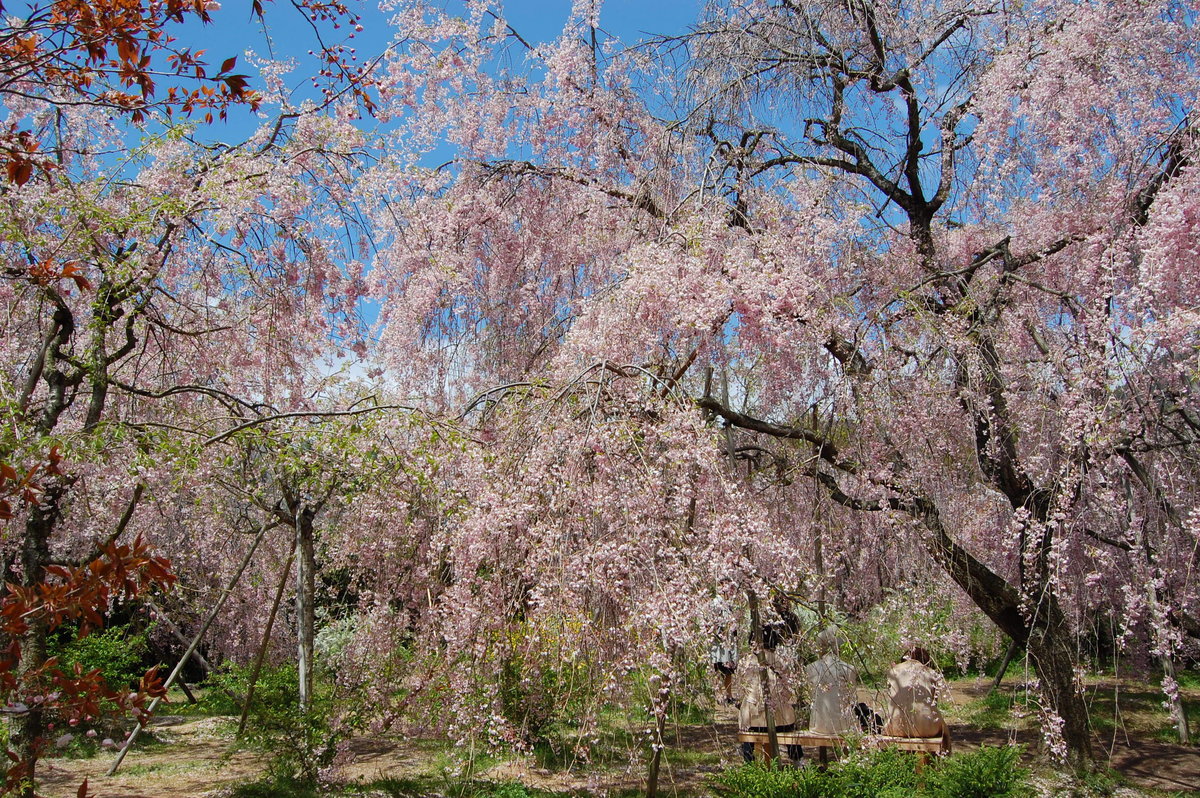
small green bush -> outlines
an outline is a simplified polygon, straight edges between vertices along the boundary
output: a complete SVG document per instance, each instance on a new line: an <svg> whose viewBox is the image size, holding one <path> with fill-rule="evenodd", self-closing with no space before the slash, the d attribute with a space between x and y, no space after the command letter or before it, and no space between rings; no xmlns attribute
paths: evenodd
<svg viewBox="0 0 1200 798"><path fill-rule="evenodd" d="M857 753L837 763L829 771L836 786L834 791L825 794L842 798L908 798L918 793L915 755L891 749Z"/></svg>
<svg viewBox="0 0 1200 798"><path fill-rule="evenodd" d="M77 663L85 673L98 668L108 685L114 689L123 690L137 684L147 669L144 661L148 651L147 631L131 632L129 625L118 625L95 631L82 638L67 634L67 629L51 643L51 656L58 656L62 669L69 673Z"/></svg>
<svg viewBox="0 0 1200 798"><path fill-rule="evenodd" d="M244 739L252 747L269 755L268 780L263 785L291 785L295 787L317 784L321 770L333 762L337 746L349 729L336 730L333 723L334 705L331 689L317 683L308 712L299 712L298 673L294 663L277 668L263 669L257 682ZM227 686L240 686L244 692L247 681L244 671L239 670L227 674Z"/></svg>
<svg viewBox="0 0 1200 798"><path fill-rule="evenodd" d="M832 794L828 790L830 785L827 775L813 768L792 768L772 763L768 765L748 763L724 771L709 778L709 783L714 792L723 798L823 798Z"/></svg>
<svg viewBox="0 0 1200 798"><path fill-rule="evenodd" d="M1014 746L995 747L985 745L976 750L947 757L931 775L927 784L927 790L931 798L1022 798L1031 794L1027 781L1027 771L1019 765L1022 748Z"/></svg>
<svg viewBox="0 0 1200 798"><path fill-rule="evenodd" d="M249 682L250 668L227 663L208 674L200 686L203 690L196 704L182 704L175 710L181 714L209 716L227 716L240 717L243 707L240 698L246 695Z"/></svg>

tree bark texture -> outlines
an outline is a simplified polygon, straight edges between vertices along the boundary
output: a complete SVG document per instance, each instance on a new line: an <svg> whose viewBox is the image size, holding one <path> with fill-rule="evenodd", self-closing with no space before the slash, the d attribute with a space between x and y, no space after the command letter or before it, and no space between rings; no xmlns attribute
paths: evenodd
<svg viewBox="0 0 1200 798"><path fill-rule="evenodd" d="M299 708L302 714L308 712L312 703L315 624L315 562L313 525L314 511L307 506L303 506L297 516L297 589L296 598L298 654Z"/></svg>

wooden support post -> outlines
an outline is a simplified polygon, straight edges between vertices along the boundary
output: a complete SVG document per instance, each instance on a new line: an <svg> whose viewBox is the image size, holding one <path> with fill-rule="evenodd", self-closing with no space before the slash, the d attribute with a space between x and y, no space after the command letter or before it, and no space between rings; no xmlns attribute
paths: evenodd
<svg viewBox="0 0 1200 798"><path fill-rule="evenodd" d="M161 621L171 634L182 644L186 647L190 640L185 637L180 629L171 619L163 609L152 601L147 600L145 605L155 613L155 620ZM191 655L191 659L201 666L207 674L214 670L211 665L199 650L194 650Z"/></svg>
<svg viewBox="0 0 1200 798"><path fill-rule="evenodd" d="M185 680L178 680L178 685L189 703L193 705L197 703L197 700L190 690Z"/></svg>
<svg viewBox="0 0 1200 798"><path fill-rule="evenodd" d="M187 660L191 657L203 636L221 609L248 566L256 550L268 531L278 526L278 522L269 522L263 525L236 572L209 613L187 649L164 683L164 690L169 688L178 676ZM108 777L114 776L133 743L145 726L140 720L126 739L115 760L106 773ZM162 699L155 698L146 710L152 714Z"/></svg>
<svg viewBox="0 0 1200 798"><path fill-rule="evenodd" d="M1003 678L1019 646L1016 639L1011 639L991 687L990 692L994 692L999 688Z"/></svg>
<svg viewBox="0 0 1200 798"><path fill-rule="evenodd" d="M293 546L284 567L269 615L257 657L250 676L242 712L237 731L237 736L241 736L244 732L259 675L266 656L272 630L288 580L295 555L296 547Z"/></svg>

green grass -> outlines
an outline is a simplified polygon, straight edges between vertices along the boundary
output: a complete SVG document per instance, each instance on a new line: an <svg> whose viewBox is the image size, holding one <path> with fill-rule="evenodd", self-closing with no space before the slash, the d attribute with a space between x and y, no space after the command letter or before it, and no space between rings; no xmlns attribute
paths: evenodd
<svg viewBox="0 0 1200 798"><path fill-rule="evenodd" d="M222 691L214 687L197 686L188 688L197 699L197 703L190 703L184 693L177 687L172 687L168 693L168 702L159 707L158 714L168 714L188 717L239 716L242 708Z"/></svg>
<svg viewBox="0 0 1200 798"><path fill-rule="evenodd" d="M414 798L427 794L427 785L422 779L410 778L387 777L363 783L357 786L364 792L371 793L381 793L389 798Z"/></svg>
<svg viewBox="0 0 1200 798"><path fill-rule="evenodd" d="M1012 728L1018 721L1014 714L1014 710L1028 711L1029 697L1022 692L1014 692L1010 687L1003 687L989 692L980 698L962 703L950 711L951 723L960 723L984 730L1006 730Z"/></svg>
<svg viewBox="0 0 1200 798"><path fill-rule="evenodd" d="M705 766L715 766L721 763L720 753L705 751L694 751L668 746L664 751L664 758L663 765L664 769L669 765L673 767L684 767L695 768Z"/></svg>
<svg viewBox="0 0 1200 798"><path fill-rule="evenodd" d="M1029 770L1019 764L1021 748L984 746L978 749L940 758L919 772L915 755L890 749L854 752L822 769L814 767L792 768L788 766L752 764L736 766L708 778L709 787L720 798L915 798L1026 798L1031 794L1028 786Z"/></svg>
<svg viewBox="0 0 1200 798"><path fill-rule="evenodd" d="M282 782L267 780L238 784L230 794L231 798L316 798L329 793L319 793L316 787L286 782Z"/></svg>
<svg viewBox="0 0 1200 798"><path fill-rule="evenodd" d="M1194 744L1200 734L1200 700L1184 701L1184 710L1188 723L1190 734ZM1168 716L1165 720L1165 726L1154 733L1155 739L1165 742L1178 742L1178 731Z"/></svg>
<svg viewBox="0 0 1200 798"><path fill-rule="evenodd" d="M1177 675L1177 681L1182 688L1192 690L1200 689L1200 670L1195 670L1183 669Z"/></svg>
<svg viewBox="0 0 1200 798"><path fill-rule="evenodd" d="M494 781L476 780L446 781L431 777L388 777L353 785L338 793L346 798L362 795L377 795L381 793L389 798L419 798L433 794L441 795L447 798L573 798L571 793L550 791L532 788L515 781ZM233 798L281 798L283 793L237 794ZM327 792L321 795L333 795Z"/></svg>
<svg viewBox="0 0 1200 798"><path fill-rule="evenodd" d="M206 763L199 761L194 762L171 762L149 763L136 763L128 765L122 768L121 773L124 776L164 775L191 771L207 767Z"/></svg>
<svg viewBox="0 0 1200 798"><path fill-rule="evenodd" d="M1132 735L1147 736L1162 742L1178 742L1176 729L1163 705L1164 695L1155 685L1142 683L1135 690L1124 684L1118 692L1108 688L1090 691L1088 700L1090 717L1093 728L1098 734L1105 735L1127 731ZM1184 704L1190 727L1193 731L1200 728L1200 701L1185 697Z"/></svg>
<svg viewBox="0 0 1200 798"><path fill-rule="evenodd" d="M1090 720L1094 732L1104 737L1127 732L1132 736L1148 737L1163 742L1178 742L1177 731L1163 705L1164 695L1154 683L1139 682L1134 686L1124 681L1117 691L1109 684L1102 688L1093 687L1088 691L1087 698ZM965 702L949 709L950 720L983 730L1003 731L1023 723L1014 714L1014 710L1023 710L1026 715L1033 711L1031 699L1023 693L1014 691L1011 686L1003 685L997 690L992 691L977 699ZM1185 695L1183 703L1194 738L1200 731L1200 700ZM1192 670L1181 673L1180 684L1200 684L1200 679ZM1185 685L1184 690L1196 689Z"/></svg>

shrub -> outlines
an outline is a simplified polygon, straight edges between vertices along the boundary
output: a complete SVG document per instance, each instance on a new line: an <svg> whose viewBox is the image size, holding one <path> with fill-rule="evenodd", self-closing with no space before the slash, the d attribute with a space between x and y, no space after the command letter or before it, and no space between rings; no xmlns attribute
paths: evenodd
<svg viewBox="0 0 1200 798"><path fill-rule="evenodd" d="M1015 746L994 747L985 745L976 750L946 758L930 776L926 786L931 798L1021 798L1032 794L1027 782L1027 771L1019 765L1022 748Z"/></svg>
<svg viewBox="0 0 1200 798"><path fill-rule="evenodd" d="M52 645L50 655L58 657L64 670L70 672L77 663L85 673L98 668L110 688L123 690L138 684L148 667L144 661L148 651L148 639L146 630L134 633L128 625L119 625L96 631L84 637L75 637L72 630L65 627Z"/></svg>
<svg viewBox="0 0 1200 798"><path fill-rule="evenodd" d="M856 753L831 768L831 775L837 790L826 794L847 798L908 798L918 792L915 755L891 749Z"/></svg>
<svg viewBox="0 0 1200 798"><path fill-rule="evenodd" d="M298 675L295 665L290 664L277 668L265 669L260 673L244 739L253 747L270 755L269 781L278 784L313 785L318 782L321 770L331 765L337 752L337 746L348 730L335 728L333 695L330 689L316 685L308 711L303 713L299 709Z"/></svg>
<svg viewBox="0 0 1200 798"><path fill-rule="evenodd" d="M240 717L243 707L239 698L246 695L249 682L250 668L227 663L209 673L202 684L204 690L196 705L186 708L186 712L196 714Z"/></svg>
<svg viewBox="0 0 1200 798"><path fill-rule="evenodd" d="M827 775L813 768L792 768L775 764L765 765L757 763L748 763L724 771L709 777L709 783L715 793L724 798L823 798L832 794L828 792L829 782Z"/></svg>

